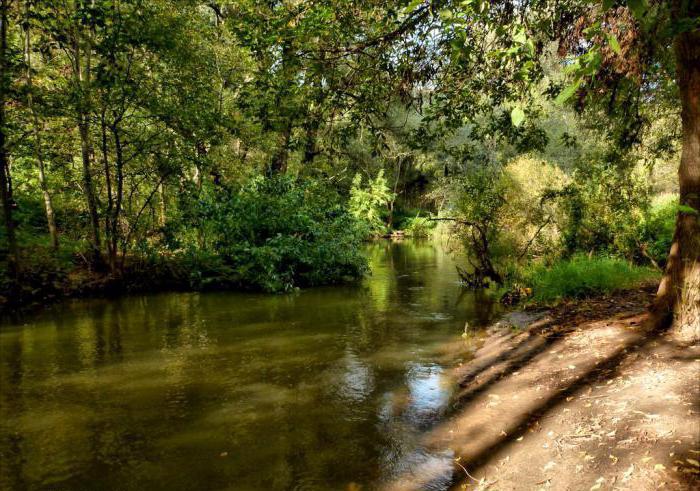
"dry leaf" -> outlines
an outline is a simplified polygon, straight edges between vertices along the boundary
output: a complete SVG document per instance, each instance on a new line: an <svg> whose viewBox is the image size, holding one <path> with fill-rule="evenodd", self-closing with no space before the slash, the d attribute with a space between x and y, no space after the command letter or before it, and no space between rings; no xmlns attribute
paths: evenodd
<svg viewBox="0 0 700 491"><path fill-rule="evenodd" d="M590 489L590 491L594 491L602 488L602 486L605 481L606 480L602 477L599 477L596 482Z"/></svg>

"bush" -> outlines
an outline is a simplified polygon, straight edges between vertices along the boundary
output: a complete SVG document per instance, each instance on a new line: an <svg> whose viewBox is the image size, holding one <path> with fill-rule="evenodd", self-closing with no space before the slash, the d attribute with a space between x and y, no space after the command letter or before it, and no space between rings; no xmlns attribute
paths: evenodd
<svg viewBox="0 0 700 491"><path fill-rule="evenodd" d="M362 228L343 205L338 195L314 181L301 184L286 176L270 178L255 178L240 189L214 188L196 204L196 211L190 219L197 221L199 234L180 235L171 229L169 237L185 237L188 242L183 249L182 241L171 240L171 245L191 267L190 280L193 288L206 288L232 286L269 291L286 291L296 287L336 283L360 277L366 271L366 259L361 252ZM182 224L185 232L192 225Z"/></svg>
<svg viewBox="0 0 700 491"><path fill-rule="evenodd" d="M431 221L428 217L415 216L403 220L400 228L404 231L406 236L417 238L423 238L431 236L436 226L437 221Z"/></svg>
<svg viewBox="0 0 700 491"><path fill-rule="evenodd" d="M521 274L522 282L532 290L532 299L536 302L552 302L567 298L580 298L600 294L604 294L635 287L645 282L658 278L659 272L650 268L636 266L629 262L621 259L605 257L590 257L583 255L577 255L568 260L561 260L548 267L542 264L532 265L526 268Z"/></svg>
<svg viewBox="0 0 700 491"><path fill-rule="evenodd" d="M350 191L349 208L350 213L361 223L364 228L364 233L366 237L377 236L381 236L387 233L388 229L386 221L388 214L388 204L394 199L394 195L390 190L385 179L383 170L380 170L375 179L369 179L367 188L363 187L362 177L359 173L355 175Z"/></svg>
<svg viewBox="0 0 700 491"><path fill-rule="evenodd" d="M662 267L664 266L672 243L678 209L678 195L669 195L663 197L654 203L646 217L641 222L637 234L638 239L646 254L658 264Z"/></svg>

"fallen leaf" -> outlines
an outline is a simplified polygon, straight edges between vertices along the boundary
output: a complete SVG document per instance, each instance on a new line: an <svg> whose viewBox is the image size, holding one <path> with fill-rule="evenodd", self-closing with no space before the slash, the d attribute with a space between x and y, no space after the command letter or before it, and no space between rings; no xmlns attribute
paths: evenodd
<svg viewBox="0 0 700 491"><path fill-rule="evenodd" d="M626 481L629 480L634 470L634 464L631 464L629 468L626 471L623 476L622 481Z"/></svg>
<svg viewBox="0 0 700 491"><path fill-rule="evenodd" d="M605 481L605 480L603 477L599 477L596 482L590 489L590 491L594 491L602 488L602 486Z"/></svg>

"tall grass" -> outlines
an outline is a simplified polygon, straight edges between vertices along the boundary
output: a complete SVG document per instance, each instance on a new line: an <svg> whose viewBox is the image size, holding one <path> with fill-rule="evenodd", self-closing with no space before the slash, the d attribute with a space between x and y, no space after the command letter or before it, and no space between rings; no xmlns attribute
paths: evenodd
<svg viewBox="0 0 700 491"><path fill-rule="evenodd" d="M659 278L659 272L651 268L637 266L622 259L606 257L589 257L585 255L577 255L570 259L559 261L548 267L540 264L527 267L522 273L523 283L532 289L532 300L536 302L549 303L568 298L580 298L633 288Z"/></svg>

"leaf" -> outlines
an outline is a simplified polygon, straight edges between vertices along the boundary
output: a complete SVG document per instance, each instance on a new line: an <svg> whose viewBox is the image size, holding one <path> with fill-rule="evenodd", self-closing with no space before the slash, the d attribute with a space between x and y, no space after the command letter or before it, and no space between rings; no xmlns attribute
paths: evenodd
<svg viewBox="0 0 700 491"><path fill-rule="evenodd" d="M564 88L556 98L555 101L556 104L562 104L566 101L573 96L580 86L582 81L581 79L577 79L574 83Z"/></svg>
<svg viewBox="0 0 700 491"><path fill-rule="evenodd" d="M424 3L424 0L413 0L412 2L405 7L404 12L405 14L409 14L411 13Z"/></svg>
<svg viewBox="0 0 700 491"><path fill-rule="evenodd" d="M525 44L527 40L527 37L525 32L523 29L519 29L513 36L513 41L519 44Z"/></svg>
<svg viewBox="0 0 700 491"><path fill-rule="evenodd" d="M605 480L602 476L597 479L595 484L590 488L590 491L594 491L602 488L602 486L605 481Z"/></svg>
<svg viewBox="0 0 700 491"><path fill-rule="evenodd" d="M621 56L621 48L617 39L612 33L607 36L608 42L611 48L616 54Z"/></svg>
<svg viewBox="0 0 700 491"><path fill-rule="evenodd" d="M647 5L645 0L627 0L628 6L637 20L640 21L642 20L647 9Z"/></svg>
<svg viewBox="0 0 700 491"><path fill-rule="evenodd" d="M695 467L700 467L700 462L694 459L687 458L686 461L692 465L697 466Z"/></svg>
<svg viewBox="0 0 700 491"><path fill-rule="evenodd" d="M522 124L525 119L525 114L522 108L518 106L516 106L511 112L511 120L512 124L516 127L518 127Z"/></svg>
<svg viewBox="0 0 700 491"><path fill-rule="evenodd" d="M693 215L698 215L698 210L696 210L692 207L687 205L680 204L682 205L678 205L678 211L682 213L685 213Z"/></svg>

